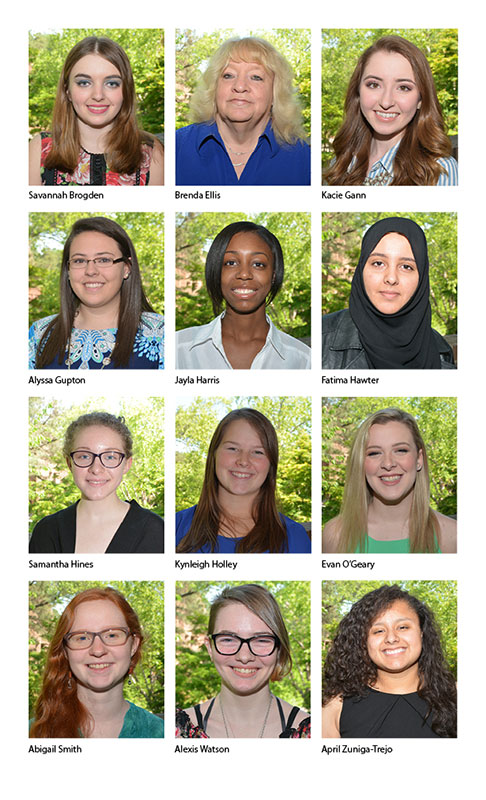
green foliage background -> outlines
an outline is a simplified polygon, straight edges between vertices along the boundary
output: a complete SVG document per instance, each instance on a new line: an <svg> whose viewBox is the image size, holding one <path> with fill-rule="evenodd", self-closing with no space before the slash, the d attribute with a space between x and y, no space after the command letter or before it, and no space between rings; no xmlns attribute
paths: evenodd
<svg viewBox="0 0 486 800"><path fill-rule="evenodd" d="M62 257L62 249L72 227L78 219L100 215L100 213L46 212L37 212L29 214L29 324L38 319L59 312L59 282ZM107 213L103 211L101 215L117 222L131 238L137 254L144 290L149 301L156 312L163 314L164 310L164 215L159 213L131 212Z"/></svg>
<svg viewBox="0 0 486 800"><path fill-rule="evenodd" d="M426 604L433 611L441 633L443 647L447 663L452 673L457 677L457 581L424 581L416 580L394 581L367 581L345 580L343 581L324 581L322 585L322 659L324 664L328 649L335 636L339 622L350 609L352 604L369 592L384 585L397 585Z"/></svg>
<svg viewBox="0 0 486 800"><path fill-rule="evenodd" d="M268 30L254 29L243 32L227 28L208 33L191 29L176 30L176 129L190 124L188 103L201 75L207 66L207 62L221 44L230 38L249 36L262 38L271 43L290 64L294 74L294 83L301 101L305 130L310 136L311 46L311 31L306 29L278 29Z"/></svg>
<svg viewBox="0 0 486 800"><path fill-rule="evenodd" d="M164 710L164 586L162 582L150 581L137 582L129 581L113 581L109 583L97 581L34 581L30 583L29 604L29 719L33 718L35 706L42 684L42 677L47 655L47 650L62 612L67 604L76 594L89 588L110 586L121 592L138 615L146 639L143 645L142 658L133 675L134 683L125 682L124 697L139 706L157 714L163 714Z"/></svg>
<svg viewBox="0 0 486 800"><path fill-rule="evenodd" d="M383 36L397 35L410 41L423 51L430 65L445 123L445 130L448 135L458 134L458 37L456 29L349 29L322 30L322 138L323 166L326 167L333 156L332 142L343 120L344 101L348 84L359 57L366 48Z"/></svg>
<svg viewBox="0 0 486 800"><path fill-rule="evenodd" d="M412 219L423 229L427 240L429 258L430 298L432 313L432 326L442 334L455 334L457 330L457 214L452 212L429 212L397 213L390 211L386 212L347 213L335 212L323 214L322 235L322 256L323 270L322 301L323 313L327 314L348 307L352 278L359 260L362 239L368 228L380 219L395 216Z"/></svg>
<svg viewBox="0 0 486 800"><path fill-rule="evenodd" d="M226 586L242 585L242 581L236 582L181 581L176 583L176 706L184 708L203 702L219 692L221 680L210 659L204 644L208 621L210 604ZM270 591L278 602L289 634L293 664L292 674L272 686L272 691L279 697L294 705L310 710L310 582L292 581L258 581Z"/></svg>
<svg viewBox="0 0 486 800"><path fill-rule="evenodd" d="M30 33L29 38L29 112L30 134L50 130L52 113L59 79L65 59L73 46L88 36L106 37L113 40L124 49L129 59L134 77L136 94L138 103L138 118L140 127L146 131L163 138L164 126L164 46L163 31L156 29L98 29L85 28L60 30L54 33Z"/></svg>
<svg viewBox="0 0 486 800"><path fill-rule="evenodd" d="M279 510L291 518L301 523L311 521L311 399L304 397L237 397L197 397L189 405L178 407L176 411L176 511L192 506L198 502L203 482L208 447L217 424L231 409L247 407L255 408L268 417L276 430L279 443L279 464L277 478L277 493Z"/></svg>
<svg viewBox="0 0 486 800"><path fill-rule="evenodd" d="M157 397L140 399L122 398L91 397L83 401L70 403L62 402L56 398L32 397L29 401L30 417L29 440L30 466L29 492L30 514L30 532L40 519L64 508L78 500L80 495L62 454L63 439L67 426L81 414L97 411L104 411L123 416L133 438L134 450L132 466L117 491L119 497L124 500L134 499L142 506L164 517L164 399Z"/></svg>
<svg viewBox="0 0 486 800"><path fill-rule="evenodd" d="M176 213L176 326L177 330L210 322L214 316L211 302L206 290L204 276L206 256L212 242L218 233L230 223L245 220L267 227L279 240L283 251L285 269L284 283L267 312L279 329L297 338L310 337L311 299L311 263L310 214L301 212L271 212L251 213L229 212L218 213L205 212L201 213Z"/></svg>
<svg viewBox="0 0 486 800"><path fill-rule="evenodd" d="M415 417L426 446L429 465L431 496L431 507L447 515L455 515L457 508L457 397L371 397L333 398L325 397L322 401L322 482L323 522L328 521L339 513L344 487L346 462L353 436L363 419L376 411L391 407L397 407L409 412Z"/></svg>

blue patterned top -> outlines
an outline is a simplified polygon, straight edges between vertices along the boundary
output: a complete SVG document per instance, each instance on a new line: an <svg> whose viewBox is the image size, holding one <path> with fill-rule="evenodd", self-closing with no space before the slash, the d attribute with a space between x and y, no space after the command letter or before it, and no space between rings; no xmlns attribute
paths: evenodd
<svg viewBox="0 0 486 800"><path fill-rule="evenodd" d="M380 185L384 186L392 183L394 175L394 161L401 141L399 141L383 155L383 157L374 163L369 172L364 182L364 185ZM441 157L437 159L437 163L442 167L443 171L440 175L436 185L439 186L450 186L458 184L458 165L456 160L452 157ZM348 173L352 169L356 161L356 157L354 156L348 169Z"/></svg>
<svg viewBox="0 0 486 800"><path fill-rule="evenodd" d="M73 328L70 341L70 368L75 369L109 369L114 367L113 362L106 363L115 345L117 329L111 328L100 330L94 330ZM150 312L143 312L128 365L128 369L164 369L164 321L161 315ZM29 331L29 369L35 369L35 365L37 350L45 329L56 316L52 315L34 322ZM59 365L57 356L45 369L69 369L65 360Z"/></svg>

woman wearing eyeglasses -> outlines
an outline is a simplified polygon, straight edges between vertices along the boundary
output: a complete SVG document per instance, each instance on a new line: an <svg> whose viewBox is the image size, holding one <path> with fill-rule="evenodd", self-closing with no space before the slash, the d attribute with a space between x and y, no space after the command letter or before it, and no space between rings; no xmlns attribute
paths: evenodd
<svg viewBox="0 0 486 800"><path fill-rule="evenodd" d="M127 502L118 497L117 490L131 466L133 444L131 434L123 419L105 412L94 412L80 416L68 426L64 439L63 453L81 497L75 504L44 518L35 526L29 545L29 553L159 553L164 551L164 521L156 514L143 508L134 500Z"/></svg>
<svg viewBox="0 0 486 800"><path fill-rule="evenodd" d="M60 313L35 321L29 330L29 369L162 369L164 365L164 321L162 316L154 312L146 297L142 286L139 265L133 243L122 227L112 220L102 217L78 219L74 224L64 246L60 279Z"/></svg>
<svg viewBox="0 0 486 800"><path fill-rule="evenodd" d="M270 683L282 679L291 672L292 663L288 633L278 604L273 596L265 587L254 584L226 587L212 604L205 643L211 660L221 679L221 689L215 697L190 708L176 711L176 738L310 738L310 717L306 711L278 698L271 692Z"/></svg>
<svg viewBox="0 0 486 800"><path fill-rule="evenodd" d="M123 693L124 682L133 672L141 657L143 635L138 617L125 598L115 588L90 588L75 596L62 613L48 651L41 693L36 705L35 717L31 724L29 734L31 738L164 738L164 724L161 718L125 700Z"/></svg>

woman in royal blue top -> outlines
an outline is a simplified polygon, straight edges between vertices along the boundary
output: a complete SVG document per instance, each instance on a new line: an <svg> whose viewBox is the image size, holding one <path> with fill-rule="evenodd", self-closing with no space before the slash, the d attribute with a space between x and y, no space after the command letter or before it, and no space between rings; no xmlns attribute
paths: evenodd
<svg viewBox="0 0 486 800"><path fill-rule="evenodd" d="M311 552L310 539L302 525L277 512L275 495L278 460L278 442L275 428L264 415L251 407L231 411L219 423L209 446L203 487L197 506L180 511L176 516L176 552L258 553Z"/></svg>
<svg viewBox="0 0 486 800"><path fill-rule="evenodd" d="M213 56L191 100L191 115L195 124L179 129L176 138L176 183L180 185L310 185L310 151L303 128L301 108L294 91L292 70L283 56L267 41L251 37L241 39L232 39L222 44Z"/></svg>

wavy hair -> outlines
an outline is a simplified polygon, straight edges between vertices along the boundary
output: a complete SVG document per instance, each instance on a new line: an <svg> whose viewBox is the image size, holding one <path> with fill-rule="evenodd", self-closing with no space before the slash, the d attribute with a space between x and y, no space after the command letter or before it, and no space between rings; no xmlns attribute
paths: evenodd
<svg viewBox="0 0 486 800"><path fill-rule="evenodd" d="M131 174L139 168L143 160L142 143L150 143L153 147L157 143L152 135L140 130L136 118L136 96L132 71L128 57L120 45L105 37L90 36L77 43L69 52L60 75L54 107L51 127L52 147L45 161L45 168L56 169L72 173L77 165L81 147L78 120L69 95L69 83L72 69L81 58L91 54L98 55L112 64L118 71L122 79L123 102L112 129L107 133L106 148L107 161L111 170L123 174Z"/></svg>
<svg viewBox="0 0 486 800"><path fill-rule="evenodd" d="M73 450L76 437L84 429L94 426L102 426L110 429L120 435L122 440L126 459L131 458L133 450L133 440L130 432L122 416L118 417L107 412L92 412L82 415L69 424L65 434L63 445L63 454L66 458L70 458L70 454Z"/></svg>
<svg viewBox="0 0 486 800"><path fill-rule="evenodd" d="M288 542L286 528L279 515L276 503L276 481L278 462L278 441L276 431L268 418L253 408L244 408L231 411L219 423L210 442L206 463L203 486L190 528L177 547L177 552L198 552L204 547L209 546L211 552L217 552L217 542L218 534L222 527L231 537L235 536L232 520L225 517L218 497L219 483L216 473L216 459L217 451L224 438L227 428L231 423L241 420L248 422L258 435L270 463L267 476L254 503L252 513L255 527L237 543L235 553L262 553L268 551L274 553L287 552Z"/></svg>
<svg viewBox="0 0 486 800"><path fill-rule="evenodd" d="M238 586L226 587L214 601L211 605L208 626L208 636L212 635L216 629L218 613L225 607L235 603L241 604L258 617L268 626L279 641L277 661L275 668L270 680L274 682L282 679L291 672L292 666L289 637L279 606L275 598L264 586L256 584L244 584Z"/></svg>
<svg viewBox="0 0 486 800"><path fill-rule="evenodd" d="M368 528L368 511L373 495L367 483L365 475L365 459L370 430L373 425L385 425L390 422L398 422L403 424L409 429L418 453L422 452L423 464L416 477L409 520L410 553L437 553L437 539L439 531L439 525L436 515L430 507L430 487L428 462L425 444L414 417L407 412L397 408L390 408L375 412L367 417L360 425L354 437L346 466L346 474L343 498L339 519L340 532L338 546L338 551L343 553L366 552L366 532Z"/></svg>
<svg viewBox="0 0 486 800"><path fill-rule="evenodd" d="M334 140L335 159L324 175L324 180L331 185L362 185L368 173L369 154L373 136L373 130L361 112L359 95L362 78L367 64L371 57L378 52L397 53L405 58L411 65L421 99L421 105L405 130L394 160L392 185L436 185L443 170L436 159L451 155L451 145L444 129L444 122L436 91L433 77L428 61L420 49L410 42L398 36L388 36L379 39L362 53L358 61L349 83L345 101L345 119Z"/></svg>
<svg viewBox="0 0 486 800"><path fill-rule="evenodd" d="M397 601L405 601L418 616L422 635L422 651L418 661L419 683L417 693L428 703L431 728L440 737L456 737L456 687L454 678L446 663L441 642L440 632L432 611L417 598L395 585L385 585L363 596L342 619L327 654L324 670L323 705L336 697L365 697L377 679L377 668L369 656L367 645L368 632L378 615Z"/></svg>
<svg viewBox="0 0 486 800"><path fill-rule="evenodd" d="M56 358L60 366L70 348L70 341L75 317L81 302L72 289L69 278L69 268L70 248L76 236L86 232L102 233L115 241L119 247L125 263L131 268L127 280L123 280L120 292L120 302L116 343L111 355L111 359L115 367L127 367L133 348L135 338L140 322L142 312L153 312L142 287L139 265L134 246L129 236L117 222L104 217L93 217L76 220L64 245L60 277L60 312L47 326L39 343L36 358L36 369L47 368Z"/></svg>
<svg viewBox="0 0 486 800"><path fill-rule="evenodd" d="M93 719L88 711L78 698L76 680L71 672L64 642L64 638L71 628L73 623L76 609L83 603L96 600L107 600L115 605L123 614L131 634L139 639L139 646L131 658L130 671L136 667L141 657L141 649L144 638L138 616L121 593L110 587L89 589L81 592L74 597L65 608L59 620L48 650L41 692L36 705L35 718L29 733L30 738L81 738L89 735L93 725Z"/></svg>
<svg viewBox="0 0 486 800"><path fill-rule="evenodd" d="M282 286L284 275L284 261L282 249L279 241L276 236L263 226L247 221L238 221L228 225L218 233L211 245L207 255L205 269L205 277L207 290L212 302L214 314L217 315L221 313L224 304L224 300L221 289L221 275L225 253L233 236L245 232L253 233L265 242L271 250L273 258L273 279L271 289L266 299L267 307L271 303Z"/></svg>
<svg viewBox="0 0 486 800"><path fill-rule="evenodd" d="M307 138L303 126L301 106L293 85L293 72L287 60L267 41L254 37L229 39L221 45L211 58L190 100L190 116L192 121L197 123L214 121L217 112L216 101L217 84L222 73L230 61L260 64L274 79L271 117L273 131L278 143L292 145Z"/></svg>

